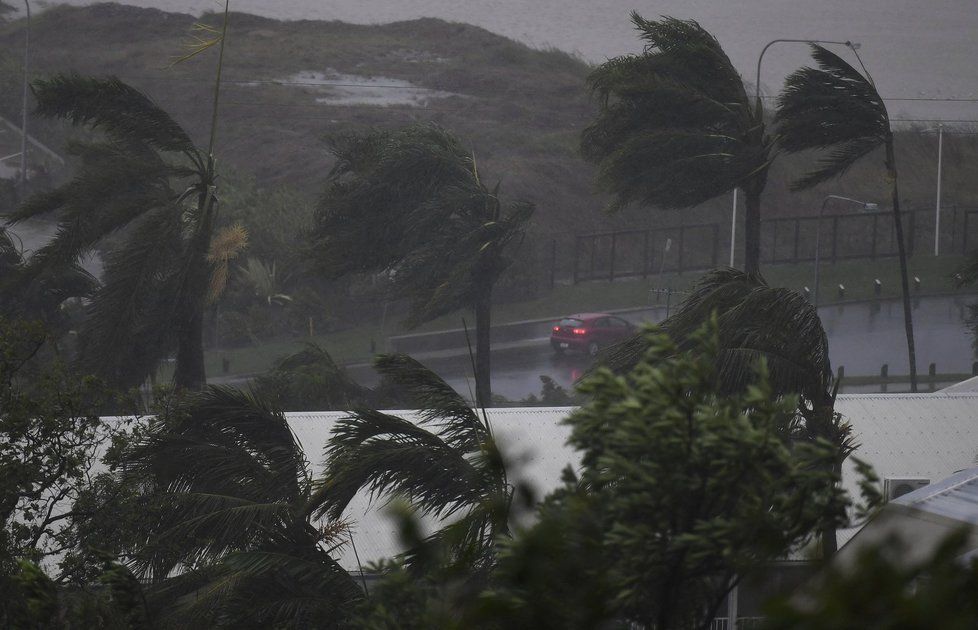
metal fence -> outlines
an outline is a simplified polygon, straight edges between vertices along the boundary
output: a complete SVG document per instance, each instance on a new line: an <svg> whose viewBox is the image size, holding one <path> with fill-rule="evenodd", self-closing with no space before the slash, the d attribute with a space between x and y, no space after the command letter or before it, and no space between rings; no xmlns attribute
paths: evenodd
<svg viewBox="0 0 978 630"><path fill-rule="evenodd" d="M729 259L729 222L719 221L635 230L626 230L575 235L571 260L572 283L591 280L613 280L626 277L644 277L665 272L701 271L712 268ZM819 257L826 262L894 257L898 254L892 211L829 214L822 216L783 217L763 220L761 227L761 261L767 264L796 263L815 260L816 231L820 230ZM978 247L978 208L942 207L941 230L941 255L959 255ZM933 255L935 218L933 209L916 209L903 212L904 233L909 257L918 254ZM558 254L555 246L550 269L557 267Z"/></svg>

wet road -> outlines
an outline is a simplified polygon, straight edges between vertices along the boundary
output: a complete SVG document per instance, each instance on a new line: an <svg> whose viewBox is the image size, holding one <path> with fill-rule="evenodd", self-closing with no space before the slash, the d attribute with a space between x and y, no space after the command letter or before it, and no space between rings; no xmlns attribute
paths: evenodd
<svg viewBox="0 0 978 630"><path fill-rule="evenodd" d="M888 364L890 374L908 374L908 364L901 301L886 300L879 303L859 303L821 307L819 312L829 337L830 353L833 367L844 366L847 376L878 375L882 364ZM913 312L917 354L918 372L926 374L930 363L936 363L937 373L970 373L975 359L970 336L963 323L968 303L978 302L975 296L921 298L915 301ZM515 402L532 394L539 395L541 387L540 375L548 375L559 385L569 388L589 366L588 358L571 355L558 357L552 351L547 340L543 339L523 347L493 353L493 391ZM464 395L474 391L470 360L464 356L424 361ZM649 319L656 321L665 315L662 308L655 312L638 312L625 316L635 322ZM354 377L369 382L373 380L365 369L354 370ZM851 391L878 391L877 387L851 389Z"/></svg>

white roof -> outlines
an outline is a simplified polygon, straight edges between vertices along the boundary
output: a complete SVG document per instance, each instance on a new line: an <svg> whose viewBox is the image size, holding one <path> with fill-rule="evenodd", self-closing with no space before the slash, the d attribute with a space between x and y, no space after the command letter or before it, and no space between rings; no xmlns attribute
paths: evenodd
<svg viewBox="0 0 978 630"><path fill-rule="evenodd" d="M954 384L940 390L941 393L978 393L978 375Z"/></svg>
<svg viewBox="0 0 978 630"><path fill-rule="evenodd" d="M936 481L974 465L978 446L978 394L937 394L893 394L839 395L835 408L850 421L859 448L854 455L871 464L880 477L921 477ZM560 422L574 409L569 407L543 408L491 408L486 412L505 456L515 459L513 477L525 479L540 497L559 486L562 471L567 465L579 466L579 457L566 444L570 429ZM370 505L369 497L361 496L351 505L346 514L351 521L358 555L362 564L392 556L400 551L391 525L379 504ZM313 466L313 473L318 476L322 469L323 451L333 425L345 412L304 412L285 414ZM850 461L843 473L844 487L858 499L858 484ZM341 564L350 570L357 567L352 548L346 547L340 553ZM840 532L840 544L848 539L855 531ZM416 412L392 412L412 420Z"/></svg>

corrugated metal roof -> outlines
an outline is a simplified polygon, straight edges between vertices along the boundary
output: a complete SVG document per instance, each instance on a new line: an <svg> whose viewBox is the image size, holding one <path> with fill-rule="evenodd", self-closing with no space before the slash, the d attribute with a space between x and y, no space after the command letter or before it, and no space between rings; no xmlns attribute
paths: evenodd
<svg viewBox="0 0 978 630"><path fill-rule="evenodd" d="M948 478L906 494L891 501L894 505L902 505L918 510L978 526L978 468L971 468L959 472Z"/></svg>
<svg viewBox="0 0 978 630"><path fill-rule="evenodd" d="M852 424L859 447L855 456L871 463L880 477L924 477L936 482L973 465L978 451L978 394L856 394L839 396L836 407ZM566 444L570 429L560 423L574 408L567 407L551 408L504 408L487 410L490 420L504 453L514 460L512 477L525 479L540 497L559 485L562 470L568 465L578 466L579 458ZM368 497L358 497L347 513L354 526L354 538L360 558L364 563L391 556L399 551L392 527L377 504L371 505ZM288 420L312 463L316 476L322 471L322 452L333 424L346 414L342 412L287 413ZM844 469L844 487L857 497L858 482L850 462ZM341 563L349 569L357 566L351 548L341 551ZM415 411L394 412L408 419L416 418ZM840 542L847 540L854 532L840 532Z"/></svg>
<svg viewBox="0 0 978 630"><path fill-rule="evenodd" d="M978 393L978 375L955 384L949 386L939 391L942 393Z"/></svg>

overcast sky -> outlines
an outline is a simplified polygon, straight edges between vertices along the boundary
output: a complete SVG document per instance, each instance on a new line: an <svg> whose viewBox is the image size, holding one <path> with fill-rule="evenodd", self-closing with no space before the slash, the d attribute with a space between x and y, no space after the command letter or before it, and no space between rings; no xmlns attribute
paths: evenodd
<svg viewBox="0 0 978 630"><path fill-rule="evenodd" d="M753 82L757 57L764 44L775 38L813 38L861 42L860 53L885 97L978 99L978 0L664 0L639 2L624 0L231 0L232 9L284 19L331 19L363 23L388 22L426 16L468 22L533 45L550 46L577 53L591 61L640 50L640 44L631 29L627 14L634 8L647 17L666 15L695 19L717 36L747 81ZM964 102L891 101L891 116L978 120L978 103ZM797 45L778 45L766 55L760 83L767 87L777 87L784 75L807 60L805 48ZM128 0L129 4L197 14L205 10L220 10L224 4L216 0ZM90 0L70 0L74 4L90 4Z"/></svg>

